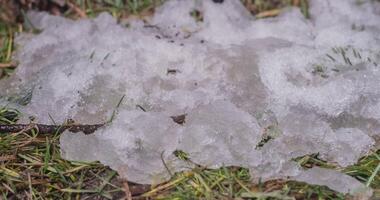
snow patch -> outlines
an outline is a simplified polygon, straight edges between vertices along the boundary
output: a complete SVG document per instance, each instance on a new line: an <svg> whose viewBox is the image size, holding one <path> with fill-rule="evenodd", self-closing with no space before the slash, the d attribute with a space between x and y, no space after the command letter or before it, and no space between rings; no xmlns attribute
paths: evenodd
<svg viewBox="0 0 380 200"><path fill-rule="evenodd" d="M237 165L249 168L254 179L290 178L315 184L321 184L343 193L353 192L362 185L354 179L335 171L324 169L301 170L292 159L300 156L317 153L324 159L344 167L353 164L374 146L380 130L379 100L380 62L380 3L366 1L359 4L355 1L312 0L310 9L311 19L305 19L298 9L292 8L275 18L254 20L237 0L230 0L217 5L210 1L189 1L171 0L164 4L147 24L138 21L132 22L129 28L119 25L109 14L102 14L95 19L74 21L41 13L29 13L32 23L44 31L37 35L22 35L17 39L21 47L16 56L20 63L14 75L0 82L0 92L1 102L18 107L27 116L34 115L40 123L52 123L51 118L60 123L71 117L78 123L101 123L109 120L118 102L123 97L123 101L113 122L91 135L64 133L61 138L62 155L68 159L93 161L98 160L115 169L129 180L141 183L159 182L170 177L166 167L174 172L186 169L186 163L173 156L174 151L181 150L187 153L193 162L210 167L219 167L225 165ZM203 15L203 21L198 21L189 15L195 9ZM184 124L175 123L172 117L184 115ZM260 146L260 141L269 135L275 138Z"/></svg>

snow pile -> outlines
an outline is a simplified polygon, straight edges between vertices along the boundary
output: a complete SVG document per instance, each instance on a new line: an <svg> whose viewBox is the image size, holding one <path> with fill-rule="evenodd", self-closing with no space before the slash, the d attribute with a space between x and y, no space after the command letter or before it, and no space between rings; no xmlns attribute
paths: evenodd
<svg viewBox="0 0 380 200"><path fill-rule="evenodd" d="M302 170L292 159L303 155L319 153L320 157L344 167L353 164L376 144L380 129L380 89L378 85L380 78L380 4L369 1L359 2L355 1L311 0L311 20L305 19L298 9L293 8L275 18L254 20L238 0L228 0L221 4L210 1L189 1L171 0L158 9L148 25L138 21L131 21L129 27L123 27L107 14L103 14L93 20L74 21L33 12L30 17L35 26L44 30L36 36L24 35L18 39L22 48L17 55L20 64L14 76L1 82L0 93L3 102L17 106L25 113L35 115L38 121L43 123L62 122L69 117L80 123L100 123L109 120L118 102L124 97L113 122L92 135L66 133L62 135L61 142L64 157L77 160L99 160L117 170L130 181L149 183L165 180L169 175L166 166L172 172L185 169L189 164L176 158L173 154L177 149L186 152L193 162L212 167L235 165L249 168L253 177L266 179L284 177L328 186L340 192L353 193L363 186L356 180L340 173L329 170L316 168L306 171ZM203 21L197 21L189 14L195 9L203 15ZM260 141L269 137L275 138L264 144Z"/></svg>

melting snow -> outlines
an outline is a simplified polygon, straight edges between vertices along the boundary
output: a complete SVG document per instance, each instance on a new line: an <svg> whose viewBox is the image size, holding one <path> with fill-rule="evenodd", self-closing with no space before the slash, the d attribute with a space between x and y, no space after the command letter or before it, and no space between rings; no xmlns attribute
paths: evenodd
<svg viewBox="0 0 380 200"><path fill-rule="evenodd" d="M16 56L20 63L14 76L0 82L0 94L4 103L16 106L42 123L62 122L69 117L80 123L100 123L108 120L120 99L125 96L114 121L92 135L66 133L61 136L62 155L68 159L93 161L98 160L115 169L129 180L141 183L150 183L164 180L170 176L162 161L174 172L186 169L187 164L173 156L174 150L181 150L189 154L191 160L204 166L215 167L235 165L249 168L253 178L288 178L316 184L326 185L340 192L353 193L363 186L355 179L331 170L315 168L304 172L292 159L304 155L318 153L324 159L344 167L353 164L377 144L380 131L380 70L380 4L369 1L354 1L312 0L310 7L311 19L305 19L298 9L291 8L276 18L255 20L237 0L227 0L221 4L216 4L211 1L189 1L171 0L158 9L147 25L140 21L131 21L129 27L120 26L109 14L102 14L95 19L74 21L41 13L30 13L30 20L44 32L37 35L22 35L17 39L21 47ZM197 22L189 13L196 9L203 15L203 21ZM171 117L185 115L183 124L176 123ZM262 139L269 136L274 138L260 147L258 145Z"/></svg>

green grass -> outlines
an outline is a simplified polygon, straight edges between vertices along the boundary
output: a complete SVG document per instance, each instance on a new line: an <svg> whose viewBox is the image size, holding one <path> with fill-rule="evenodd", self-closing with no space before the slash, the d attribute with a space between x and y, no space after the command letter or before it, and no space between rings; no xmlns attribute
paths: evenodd
<svg viewBox="0 0 380 200"><path fill-rule="evenodd" d="M290 6L295 6L299 7L303 15L307 18L311 17L310 16L308 9L309 4L307 0L241 0L242 2L254 16L255 15L261 16L260 13L268 12L268 15L262 15L271 17L269 16L277 15L279 10L282 8Z"/></svg>
<svg viewBox="0 0 380 200"><path fill-rule="evenodd" d="M374 189L375 194L374 194L376 198L380 198L380 172L379 174L380 166L380 150L376 151L371 154L360 159L358 163L352 166L350 166L342 170L345 173L349 175L354 177L368 186Z"/></svg>
<svg viewBox="0 0 380 200"><path fill-rule="evenodd" d="M14 51L14 38L15 28L11 26L5 24L0 21L0 78L5 77L3 76L8 76L14 71L15 65L11 60L12 56L12 52Z"/></svg>
<svg viewBox="0 0 380 200"><path fill-rule="evenodd" d="M83 14L89 17L94 17L101 12L108 12L115 17L119 19L125 18L131 15L136 15L140 16L149 15L153 12L155 7L162 4L166 0L105 0L96 0L98 1L90 0L74 0L72 6L74 6L79 9L71 9L63 14L69 17L82 17Z"/></svg>
<svg viewBox="0 0 380 200"><path fill-rule="evenodd" d="M60 157L59 134L42 135L37 132L20 132L0 135L0 198L35 199L102 199L123 198L126 180L120 179L117 173L97 162L90 163L66 161ZM141 199L263 199L349 199L350 197L337 193L325 187L290 181L278 180L256 183L251 183L248 169L237 167L224 167L217 169L207 169L200 166L186 172L177 173L167 182L153 186L129 184L129 190ZM151 14L156 6L160 4L165 0L95 0L74 0L71 9L65 11L63 15L71 18L88 17L95 17L99 12L107 11L119 19L127 18L132 15L142 17ZM380 172L379 151L361 159L357 164L343 169L319 159L317 155L310 155L295 159L301 166L308 168L315 166L336 169L356 178L375 190L375 195L380 198ZM297 5L305 16L309 17L307 0L241 0L253 14L268 17L278 14L277 10L290 5ZM14 41L14 36L17 31L22 31L22 27L18 24L0 23L0 64L7 64L12 63L11 55L15 48ZM0 124L12 124L18 119L19 111L8 108L0 108ZM0 77L8 76L14 71L14 66L0 68ZM176 155L182 159L189 159L185 152L176 151Z"/></svg>
<svg viewBox="0 0 380 200"><path fill-rule="evenodd" d="M66 199L80 197L87 197L91 199L94 197L102 197L106 199L112 196L119 195L123 195L122 189L110 180L118 174L98 163L92 163L70 162L61 158L58 143L59 135L40 135L36 132L28 133L20 132L10 134L0 135L0 190L1 196L5 199L13 197L20 199L28 198L37 199ZM2 108L0 111L0 124L9 124L15 122L17 111Z"/></svg>
<svg viewBox="0 0 380 200"><path fill-rule="evenodd" d="M380 150L377 151L363 157L359 160L357 164L343 168L343 169L331 163L327 163L326 161L320 159L317 154L309 155L294 159L296 161L304 168L310 168L316 166L324 168L333 169L344 172L349 175L366 184L366 185L375 189L380 189Z"/></svg>

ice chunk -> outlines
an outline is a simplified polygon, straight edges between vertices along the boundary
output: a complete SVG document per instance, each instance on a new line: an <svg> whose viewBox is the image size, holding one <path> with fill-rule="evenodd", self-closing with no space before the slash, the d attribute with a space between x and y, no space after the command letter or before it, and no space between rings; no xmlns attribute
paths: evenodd
<svg viewBox="0 0 380 200"><path fill-rule="evenodd" d="M321 167L312 167L314 168L304 171L297 176L292 178L298 181L310 183L310 184L323 185L342 193L348 193L356 196L361 198L359 199L366 199L370 198L372 194L372 190L365 187L364 185L354 178L343 174L333 170L320 168Z"/></svg>
<svg viewBox="0 0 380 200"><path fill-rule="evenodd" d="M63 157L78 160L100 160L105 164L110 166L114 169L118 170L121 176L128 177L129 180L141 183L152 183L152 180L157 182L162 181L169 176L164 165L163 160L167 162L170 167L170 163L167 159L178 145L179 136L177 133L180 126L172 121L170 117L161 113L137 111L125 111L120 113L118 118L114 121L112 125L99 130L95 134L87 136L80 134L67 133L62 135L61 141L62 153ZM83 146L83 140L87 142Z"/></svg>
<svg viewBox="0 0 380 200"><path fill-rule="evenodd" d="M220 167L224 165L229 166L233 165L246 166L250 163L250 156L255 153L255 145L261 140L260 128L258 125L257 120L251 115L238 108L233 104L229 102L216 101L209 105L204 105L197 108L190 112L187 118L181 138L178 148L190 154L193 161L197 163L203 163L207 166L214 167ZM200 148L193 148L196 146Z"/></svg>
<svg viewBox="0 0 380 200"><path fill-rule="evenodd" d="M203 163L211 167L226 165L235 165L248 166L250 156L255 149L254 144L258 143L260 136L260 130L255 118L239 109L230 102L219 101L209 105L200 106L187 114L185 120L186 126L182 126L172 120L169 115L159 112L125 111L121 112L111 126L106 127L89 136L66 133L60 138L64 157L79 160L99 160L117 170L124 176L131 180L142 183L152 183L151 180L162 180L170 175L166 168L170 168L173 172L182 169L177 161L173 159L172 153L176 150L181 150L191 155L192 160L197 163ZM85 137L90 137L86 146L82 146L80 150L76 147L82 144ZM102 152L97 149L108 149ZM193 148L197 146L201 148ZM88 156L90 154L95 156Z"/></svg>
<svg viewBox="0 0 380 200"><path fill-rule="evenodd" d="M305 172L296 165L294 158L310 154L319 154L321 158L344 167L354 163L378 142L380 130L380 115L378 111L380 95L379 83L380 45L380 6L379 2L367 1L360 4L354 1L311 0L310 19L305 19L298 9L290 8L275 18L255 20L244 8L238 0L230 0L218 5L210 1L192 1L170 0L160 7L152 18L146 22L134 21L129 28L119 25L109 14L101 14L97 18L74 21L41 13L30 13L30 19L35 26L43 30L39 35L22 35L16 39L20 46L16 56L20 64L12 77L0 81L0 103L15 106L25 113L24 122L30 114L42 123L62 122L69 118L81 123L102 123L108 121L122 98L115 120L92 135L64 133L61 138L63 156L68 159L81 160L99 160L115 169L129 180L142 183L152 183L167 179L171 172L186 169L186 163L177 159L173 154L177 150L185 151L193 162L210 167L237 165L249 168L254 179L262 178L266 179L291 177L311 183L327 185L340 192L352 192L358 185L345 176L321 169L312 169ZM197 12L202 19L191 17L192 12ZM270 135L271 141L263 143Z"/></svg>
<svg viewBox="0 0 380 200"><path fill-rule="evenodd" d="M275 140L273 142L274 148L268 145L263 148L272 154L274 153L283 154L283 158L287 157L289 159L309 154L319 154L323 159L337 163L342 166L346 166L354 164L359 159L361 155L365 154L375 143L373 139L357 128L340 128L334 131L327 122L321 120L320 116L310 113L306 110L292 109L290 114L279 120L279 125L282 129L283 134Z"/></svg>

